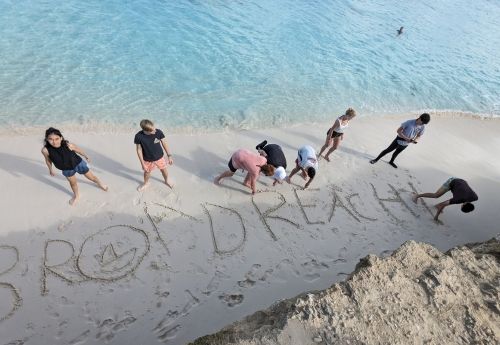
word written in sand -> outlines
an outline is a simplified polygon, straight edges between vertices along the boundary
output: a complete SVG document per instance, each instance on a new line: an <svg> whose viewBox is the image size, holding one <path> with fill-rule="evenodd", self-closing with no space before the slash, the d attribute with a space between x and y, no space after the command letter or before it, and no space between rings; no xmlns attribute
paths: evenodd
<svg viewBox="0 0 500 345"><path fill-rule="evenodd" d="M250 219L245 219L239 211L230 207L208 203L200 203L207 220L199 219L172 207L158 203L144 205L144 212L152 227L148 230L139 229L131 225L113 225L96 232L85 238L78 249L69 241L57 239L46 240L43 254L41 295L48 294L47 277L52 276L70 284L80 283L85 281L112 282L131 276L139 267L150 251L152 243L157 243L170 255L167 233L161 223L163 219L169 219L172 215L179 216L189 222L206 224L212 241L214 254L219 256L232 255L243 248L247 240L247 224L254 224ZM276 222L298 229L311 225L328 225L333 223L338 210L342 210L344 215L358 223L378 221L374 217L366 214L363 197L356 193L346 193L340 187L333 185L323 191L330 195L318 202L304 201L310 193L316 194L320 190L293 190L294 203L288 203L286 197L278 191L265 191L252 196L251 202L265 230L274 241L279 241L279 237L273 229ZM418 214L412 210L401 194L405 190L397 189L389 183L385 192L390 197L382 197L374 184L370 183L375 201L389 218L399 226L403 223L388 205L397 205L418 219ZM294 219L293 207L298 207L305 224L303 225ZM318 206L322 208L330 208L326 215L317 213L312 218L312 210ZM3 272L11 271L13 266L9 265ZM415 190L414 186L410 184L410 189ZM170 227L172 223L165 223Z"/></svg>
<svg viewBox="0 0 500 345"><path fill-rule="evenodd" d="M50 274L70 284L78 283L89 280L105 282L112 282L126 277L135 272L144 258L150 252L150 241L145 231L128 225L116 225L105 228L91 235L84 240L77 255L75 253L75 249L72 243L62 240L47 240L45 244L42 272L42 295L47 294L47 275ZM51 252L64 252L63 247L69 248L69 255L64 262L52 262L50 256Z"/></svg>
<svg viewBox="0 0 500 345"><path fill-rule="evenodd" d="M10 304L7 300L3 299L0 305L7 304L7 310L0 309L0 323L8 319L13 316L16 311L21 307L22 303L22 299L18 290L15 286L9 283L5 282L0 282L0 291L6 291L10 296ZM0 257L1 259L0 264L7 263L7 267L0 272L0 276L6 275L13 270L19 261L19 252L17 248L13 246L5 245L0 245L0 253L4 253L8 256L10 256L10 260L2 255ZM4 296L3 292L1 296Z"/></svg>

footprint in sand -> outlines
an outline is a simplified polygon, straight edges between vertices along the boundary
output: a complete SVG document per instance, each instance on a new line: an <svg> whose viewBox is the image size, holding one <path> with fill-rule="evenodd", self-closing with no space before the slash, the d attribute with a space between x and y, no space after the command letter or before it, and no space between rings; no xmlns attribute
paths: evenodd
<svg viewBox="0 0 500 345"><path fill-rule="evenodd" d="M240 294L224 294L219 296L219 299L225 303L226 303L228 307L233 307L242 303L244 299L244 295Z"/></svg>
<svg viewBox="0 0 500 345"><path fill-rule="evenodd" d="M175 320L180 316L179 312L175 310L176 311L169 310L166 314L153 330L157 337L160 342L166 342L175 338L178 331L181 327L178 324L174 325Z"/></svg>
<svg viewBox="0 0 500 345"><path fill-rule="evenodd" d="M306 281L313 282L311 281L317 280L320 276L319 270L325 270L329 268L329 267L330 266L323 262L316 260L316 258L310 258L309 260L301 264L302 267L307 271L304 276Z"/></svg>

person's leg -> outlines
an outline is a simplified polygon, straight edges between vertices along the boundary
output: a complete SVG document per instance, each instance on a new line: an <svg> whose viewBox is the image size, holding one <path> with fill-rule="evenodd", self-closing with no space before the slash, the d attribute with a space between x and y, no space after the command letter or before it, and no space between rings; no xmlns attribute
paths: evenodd
<svg viewBox="0 0 500 345"><path fill-rule="evenodd" d="M97 184L98 187L105 191L109 190L108 189L108 187L101 182L98 178L99 177L95 176L90 170L88 172L84 174L85 177L91 181Z"/></svg>
<svg viewBox="0 0 500 345"><path fill-rule="evenodd" d="M69 182L74 195L72 199L69 200L69 204L72 205L74 205L79 198L80 197L79 192L79 190L77 182L76 175L71 175L73 176L67 176L67 178Z"/></svg>
<svg viewBox="0 0 500 345"><path fill-rule="evenodd" d="M168 177L168 172L166 168L162 168L164 169L160 169L161 174L162 173L165 183L168 187L173 188L173 184L171 182Z"/></svg>
<svg viewBox="0 0 500 345"><path fill-rule="evenodd" d="M330 146L333 144L333 140L328 134L327 137L323 146L322 146L318 155L318 157L321 157L322 153Z"/></svg>
<svg viewBox="0 0 500 345"><path fill-rule="evenodd" d="M450 190L445 188L446 187L441 186L435 193L426 193L418 194L414 193L412 197L412 199L416 204L419 198L438 198L445 194L445 193Z"/></svg>
<svg viewBox="0 0 500 345"><path fill-rule="evenodd" d="M251 178L250 173L247 173L243 182L243 185L249 188L251 188L250 179Z"/></svg>
<svg viewBox="0 0 500 345"><path fill-rule="evenodd" d="M144 181L142 185L137 188L138 191L142 191L149 186L149 178L150 180L151 172L149 171L144 171L143 178L144 176Z"/></svg>
<svg viewBox="0 0 500 345"><path fill-rule="evenodd" d="M395 150L395 151L392 156L390 161L389 164L395 168L397 168L397 166L394 162L394 161L399 154L405 149L408 147L406 146L400 145L398 144Z"/></svg>
<svg viewBox="0 0 500 345"><path fill-rule="evenodd" d="M370 161L371 165L375 163L388 153L393 151L394 150L398 147L397 139L395 139L389 146L378 155L378 157Z"/></svg>
<svg viewBox="0 0 500 345"><path fill-rule="evenodd" d="M233 176L235 172L234 172L230 170L227 170L225 171L215 178L214 183L218 185L220 184L220 180L224 178Z"/></svg>
<svg viewBox="0 0 500 345"><path fill-rule="evenodd" d="M343 137L342 135L338 137L335 137L333 140L333 145L329 150L325 156L325 159L328 161L330 161L329 156L332 152L336 150L339 146Z"/></svg>
<svg viewBox="0 0 500 345"><path fill-rule="evenodd" d="M256 150L262 150L267 144L267 140L265 140L256 146Z"/></svg>

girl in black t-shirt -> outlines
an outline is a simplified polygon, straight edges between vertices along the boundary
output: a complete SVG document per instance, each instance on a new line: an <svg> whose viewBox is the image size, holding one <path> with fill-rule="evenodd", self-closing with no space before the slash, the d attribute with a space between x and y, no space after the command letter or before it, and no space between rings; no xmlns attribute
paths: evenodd
<svg viewBox="0 0 500 345"><path fill-rule="evenodd" d="M69 182L74 195L69 201L70 205L74 205L80 196L75 173L83 174L88 179L97 184L102 190L107 191L108 187L102 184L100 180L91 172L85 161L79 156L81 155L88 161L90 161L89 157L80 148L64 139L60 131L57 129L51 127L45 131L45 144L41 151L44 157L51 176L55 176L52 165L54 164L57 169L61 170L63 175L67 178Z"/></svg>

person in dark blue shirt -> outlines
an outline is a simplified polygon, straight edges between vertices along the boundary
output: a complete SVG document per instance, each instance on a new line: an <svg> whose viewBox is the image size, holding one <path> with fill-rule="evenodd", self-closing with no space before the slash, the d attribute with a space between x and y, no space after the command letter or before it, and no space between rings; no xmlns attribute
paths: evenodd
<svg viewBox="0 0 500 345"><path fill-rule="evenodd" d="M461 208L462 212L467 213L472 212L475 208L472 202L477 201L478 197L465 180L459 178L451 177L434 193L413 194L412 200L416 203L419 198L438 198L450 190L454 196L450 199L442 202L434 206L438 209L434 218L437 222L439 216L443 211L444 208L450 205L457 204L462 204Z"/></svg>

